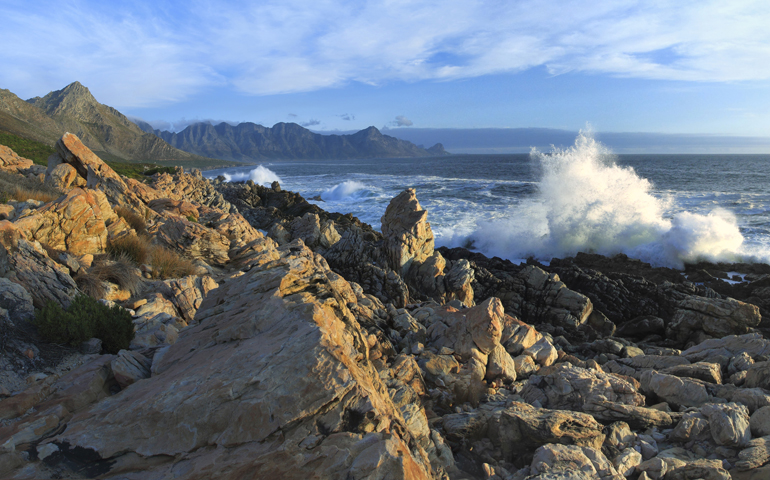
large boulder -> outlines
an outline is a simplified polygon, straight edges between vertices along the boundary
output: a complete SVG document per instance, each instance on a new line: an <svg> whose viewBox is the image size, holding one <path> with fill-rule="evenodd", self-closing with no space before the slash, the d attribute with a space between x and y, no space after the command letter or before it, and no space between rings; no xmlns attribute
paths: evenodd
<svg viewBox="0 0 770 480"><path fill-rule="evenodd" d="M10 148L0 144L0 170L9 171L9 172L18 173L29 168L33 165L33 161L19 156Z"/></svg>
<svg viewBox="0 0 770 480"><path fill-rule="evenodd" d="M0 221L0 268L5 272L4 276L23 287L31 295L35 308L43 308L48 301L53 301L65 308L69 307L72 300L79 292L76 284L69 274L67 269L51 259L37 241L28 241L24 232L9 221Z"/></svg>
<svg viewBox="0 0 770 480"><path fill-rule="evenodd" d="M694 332L701 331L712 337L719 338L731 335L749 333L750 329L759 325L761 318L759 307L730 298L720 299L690 295L681 300L676 311L667 328L667 336L678 340L683 343L687 341Z"/></svg>
<svg viewBox="0 0 770 480"><path fill-rule="evenodd" d="M16 221L17 227L25 231L28 237L45 244L54 249L67 251L77 256L104 253L107 245L108 230L106 221L116 217L106 200L100 201L101 192L85 189L75 188L55 201L49 203Z"/></svg>
<svg viewBox="0 0 770 480"><path fill-rule="evenodd" d="M423 262L433 254L434 246L434 237L430 224L427 220L427 211L422 208L417 200L415 190L410 188L392 199L381 220L384 239L384 246L390 267L404 278L413 262Z"/></svg>
<svg viewBox="0 0 770 480"><path fill-rule="evenodd" d="M154 242L175 250L189 258L200 259L210 264L223 266L230 260L229 253L231 242L226 236L215 230L176 215L167 215L163 218L158 220L147 232L152 237Z"/></svg>
<svg viewBox="0 0 770 480"><path fill-rule="evenodd" d="M324 260L296 241L276 251L273 241L262 239L266 244L262 265L210 292L197 313L194 325L182 331L177 343L154 355L152 375L70 419L64 432L50 441L60 452L46 462L66 470L84 454L103 459L105 477L115 468L141 478L241 478L245 475L263 478L305 479L321 473L331 478L430 478L434 473L425 452L411 433L399 409L394 405L369 358L367 336L348 307L358 302L354 292L346 280L329 270Z"/></svg>

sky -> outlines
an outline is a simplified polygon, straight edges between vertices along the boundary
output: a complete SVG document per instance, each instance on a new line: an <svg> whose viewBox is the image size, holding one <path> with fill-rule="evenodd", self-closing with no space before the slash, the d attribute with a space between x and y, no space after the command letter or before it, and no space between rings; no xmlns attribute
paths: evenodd
<svg viewBox="0 0 770 480"><path fill-rule="evenodd" d="M99 101L162 129L177 131L196 121L252 122L270 126L278 122L295 122L319 132L348 131L374 126L394 131L410 129L512 129L533 127L576 131L590 124L594 131L770 137L770 1L660 1L544 0L500 1L446 0L436 1L366 0L195 1L135 0L131 2L1 0L2 36L0 85L25 99L42 95L80 80Z"/></svg>

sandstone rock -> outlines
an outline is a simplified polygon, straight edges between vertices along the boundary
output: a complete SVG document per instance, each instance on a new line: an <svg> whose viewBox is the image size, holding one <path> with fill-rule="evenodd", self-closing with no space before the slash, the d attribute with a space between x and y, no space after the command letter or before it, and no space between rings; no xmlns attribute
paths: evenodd
<svg viewBox="0 0 770 480"><path fill-rule="evenodd" d="M30 294L25 288L18 284L13 282L6 278L0 277L0 308L6 309L11 322L27 321L33 318L35 313L34 310L33 300Z"/></svg>
<svg viewBox="0 0 770 480"><path fill-rule="evenodd" d="M158 192L158 198L168 198L187 201L203 206L214 208L224 212L236 212L232 205L216 190L209 180L205 179L199 169L192 169L190 173L185 173L183 167L176 167L174 174L164 173L153 176L152 188Z"/></svg>
<svg viewBox="0 0 770 480"><path fill-rule="evenodd" d="M112 360L111 366L115 379L121 388L125 388L141 379L149 378L152 361L138 352L125 350L120 350L116 358Z"/></svg>
<svg viewBox="0 0 770 480"><path fill-rule="evenodd" d="M79 176L76 169L67 163L60 163L51 168L46 172L45 183L54 187L62 191L66 191L73 187L83 187L87 184L85 178Z"/></svg>
<svg viewBox="0 0 770 480"><path fill-rule="evenodd" d="M763 338L761 334L757 333L727 336L720 338L709 339L682 352L682 356L686 358L691 362L696 362L719 356L723 356L730 358L737 356L744 353L752 357L756 357L762 355L770 355L770 341Z"/></svg>
<svg viewBox="0 0 770 480"><path fill-rule="evenodd" d="M107 241L107 227L104 219L115 215L110 208L108 215L104 215L97 196L93 191L76 188L72 190L66 195L53 202L47 204L32 214L22 217L15 222L17 227L25 231L28 237L46 244L52 248L67 251L74 255L97 254L105 252Z"/></svg>
<svg viewBox="0 0 770 480"><path fill-rule="evenodd" d="M707 404L700 408L701 413L708 418L711 435L716 444L732 447L742 447L748 444L751 438L751 434L749 426L749 413L746 406L733 403L727 404Z"/></svg>
<svg viewBox="0 0 770 480"><path fill-rule="evenodd" d="M739 471L743 471L758 468L770 461L770 436L763 436L765 437L755 438L749 441L748 445L738 453L739 460L735 466Z"/></svg>
<svg viewBox="0 0 770 480"><path fill-rule="evenodd" d="M635 472L637 467L642 461L642 454L631 448L626 448L621 454L614 458L612 462L617 472L626 477L631 477Z"/></svg>
<svg viewBox="0 0 770 480"><path fill-rule="evenodd" d="M500 378L507 382L512 382L516 380L516 366L514 361L501 344L498 344L489 355L486 372L486 380L491 381Z"/></svg>
<svg viewBox="0 0 770 480"><path fill-rule="evenodd" d="M0 170L16 173L18 173L29 168L33 165L33 161L19 156L10 148L0 144Z"/></svg>
<svg viewBox="0 0 770 480"><path fill-rule="evenodd" d="M80 141L76 135L66 132L57 142L55 146L57 153L48 159L48 167L51 172L59 164L66 163L74 167L80 177L86 179L86 188L102 191L113 205L123 205L134 209L141 214L147 209L144 204L128 187L121 177L115 173L112 169Z"/></svg>
<svg viewBox="0 0 770 480"><path fill-rule="evenodd" d="M321 227L319 215L312 213L307 213L303 216L295 219L289 223L289 229L292 239L300 239L309 247L316 247L319 243L321 236Z"/></svg>
<svg viewBox="0 0 770 480"><path fill-rule="evenodd" d="M567 474L570 479L575 473L586 475L590 478L611 478L618 474L612 463L598 450L593 448L573 445L561 445L549 444L541 447L535 452L530 469L531 473L548 475L539 478L544 480L554 474Z"/></svg>
<svg viewBox="0 0 770 480"><path fill-rule="evenodd" d="M511 406L503 410L499 418L500 426L499 430L500 440L504 457L508 461L512 461L521 454L521 449L534 449L548 443L558 443L597 448L601 448L604 438L601 425L589 415L583 413L544 409L539 409L523 403L513 402Z"/></svg>
<svg viewBox="0 0 770 480"><path fill-rule="evenodd" d="M650 315L645 315L633 319L619 326L616 332L617 335L623 337L635 337L640 338L652 334L662 334L665 330L665 323L662 318Z"/></svg>
<svg viewBox="0 0 770 480"><path fill-rule="evenodd" d="M547 339L543 337L538 341L524 351L524 355L532 357L533 361L539 365L546 367L554 364L558 357L558 353L556 349Z"/></svg>
<svg viewBox="0 0 770 480"><path fill-rule="evenodd" d="M712 363L698 362L693 364L673 366L662 370L661 373L673 375L681 377L687 377L699 379L709 383L722 384L722 375L720 365Z"/></svg>
<svg viewBox="0 0 770 480"><path fill-rule="evenodd" d="M770 361L763 362L753 363L747 371L747 375L745 381L745 386L750 388L757 387L768 389L770 386Z"/></svg>
<svg viewBox="0 0 770 480"><path fill-rule="evenodd" d="M750 429L752 434L756 437L762 437L770 435L770 406L765 406L756 410L750 417Z"/></svg>
<svg viewBox="0 0 770 480"><path fill-rule="evenodd" d="M16 210L14 206L10 204L0 204L0 220L9 220L11 221L15 219L16 214Z"/></svg>
<svg viewBox="0 0 770 480"><path fill-rule="evenodd" d="M161 477L185 471L208 477L239 478L248 470L248 475L269 478L301 478L320 472L335 478L365 478L376 473L391 478L428 478L433 474L426 454L408 430L401 412L393 405L372 364L367 360L368 342L347 305L356 302L356 295L346 281L328 269L324 261L299 244L300 248L280 250L278 259L267 253L271 260L212 291L196 314L196 324L184 330L177 341L153 365L154 375L78 414L68 422L67 430L52 440L58 446L80 447L116 462L128 461L134 453L160 461L142 466L142 475ZM63 461L70 455L63 450Z"/></svg>
<svg viewBox="0 0 770 480"><path fill-rule="evenodd" d="M385 238L385 249L390 267L404 277L408 271L413 261L420 262L424 261L433 254L434 246L434 238L431 227L427 220L427 211L420 206L414 189L407 189L391 200L381 220L382 224L382 231Z"/></svg>
<svg viewBox="0 0 770 480"><path fill-rule="evenodd" d="M188 276L183 278L172 280L168 280L164 282L170 288L172 293L171 300L183 317L188 323L192 322L198 309L209 292L218 286L216 282L209 276Z"/></svg>
<svg viewBox="0 0 770 480"><path fill-rule="evenodd" d="M516 373L517 377L521 379L528 378L531 374L536 372L538 368L533 359L533 358L528 355L519 355L513 359Z"/></svg>
<svg viewBox="0 0 770 480"><path fill-rule="evenodd" d="M197 221L199 220L200 215L198 207L185 200L176 200L168 198L159 198L148 201L148 207L159 213L164 212L169 212L187 218L191 217Z"/></svg>
<svg viewBox="0 0 770 480"><path fill-rule="evenodd" d="M64 267L50 259L39 244L27 241L22 231L13 224L7 221L0 221L0 248L5 254L7 260L6 267L11 272L5 275L12 281L21 285L31 295L35 308L43 308L48 300L52 300L66 309L78 291L77 286Z"/></svg>
<svg viewBox="0 0 770 480"><path fill-rule="evenodd" d="M490 354L499 343L502 335L504 317L504 313L500 299L490 298L478 306L460 311L453 309L442 310L441 319L428 327L427 331L431 344L439 349L443 347L450 348L460 355L464 360L470 358L472 349L477 349L484 354Z"/></svg>
<svg viewBox="0 0 770 480"><path fill-rule="evenodd" d="M713 337L719 338L731 335L748 333L750 328L755 327L760 324L761 316L757 306L729 298L725 299L708 298L696 296L688 296L680 302L676 311L667 328L667 336L677 339L681 342L685 342L696 331L701 330Z"/></svg>
<svg viewBox="0 0 770 480"><path fill-rule="evenodd" d="M153 237L153 241L172 249L190 258L201 259L210 264L219 265L225 265L229 260L228 254L231 242L227 237L214 230L180 217L169 216L164 218L148 229L148 234Z"/></svg>
<svg viewBox="0 0 770 480"><path fill-rule="evenodd" d="M668 413L650 408L646 408L642 406L630 405L605 400L601 398L589 398L587 402L583 405L583 411L590 414L599 421L605 422L622 421L637 429L645 429L651 427L669 428L673 423L673 419Z"/></svg>
<svg viewBox="0 0 770 480"><path fill-rule="evenodd" d="M549 408L582 411L586 403L593 398L603 398L607 401L641 407L645 402L644 396L640 395L630 383L614 375L581 368L566 364L559 364L554 366L541 368L536 375L531 376L521 392L521 396L529 403L538 400L544 407Z"/></svg>
<svg viewBox="0 0 770 480"><path fill-rule="evenodd" d="M669 403L687 406L699 406L709 401L710 397L703 383L686 378L682 378L657 372L653 370L649 370L642 374L640 379L643 391L654 394L659 398Z"/></svg>

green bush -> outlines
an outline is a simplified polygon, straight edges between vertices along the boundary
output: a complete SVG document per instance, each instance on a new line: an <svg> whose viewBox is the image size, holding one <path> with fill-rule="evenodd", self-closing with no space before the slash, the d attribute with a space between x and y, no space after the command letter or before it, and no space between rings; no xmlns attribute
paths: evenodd
<svg viewBox="0 0 770 480"><path fill-rule="evenodd" d="M35 323L41 336L48 342L78 346L83 342L93 337L101 339L104 350L108 353L114 354L123 349L128 349L131 341L134 337L134 328L132 318L128 312L117 305L110 308L94 299L84 295L78 295L66 311L55 302L49 301L43 309L36 312Z"/></svg>

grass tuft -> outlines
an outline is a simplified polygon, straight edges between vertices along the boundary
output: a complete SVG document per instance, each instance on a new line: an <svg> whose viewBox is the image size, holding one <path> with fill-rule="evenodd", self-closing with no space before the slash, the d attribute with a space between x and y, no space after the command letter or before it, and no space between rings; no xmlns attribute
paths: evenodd
<svg viewBox="0 0 770 480"><path fill-rule="evenodd" d="M130 260L133 264L138 265L147 263L150 255L150 247L145 237L133 235L126 235L109 241L107 247L107 253L116 258L124 257Z"/></svg>
<svg viewBox="0 0 770 480"><path fill-rule="evenodd" d="M175 252L159 245L156 245L151 248L151 264L153 277L161 279L178 278L195 274L196 268L191 261L181 256Z"/></svg>
<svg viewBox="0 0 770 480"><path fill-rule="evenodd" d="M145 219L141 216L137 214L132 210L126 207L122 206L118 206L113 209L117 215L122 218L139 234L146 232L146 223Z"/></svg>

